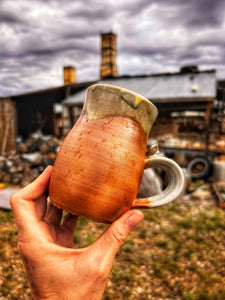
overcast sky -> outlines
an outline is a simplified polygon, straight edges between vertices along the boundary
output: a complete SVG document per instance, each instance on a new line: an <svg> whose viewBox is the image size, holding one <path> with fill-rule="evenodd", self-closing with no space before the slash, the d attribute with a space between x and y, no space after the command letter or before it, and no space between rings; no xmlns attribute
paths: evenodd
<svg viewBox="0 0 225 300"><path fill-rule="evenodd" d="M112 31L117 35L117 66L119 75L125 75L150 74L179 71L181 66L197 64L200 70L216 69L218 78L225 79L225 0L219 0L31 0L0 0L0 97L12 95L62 85L63 81L63 65L73 65L76 69L77 82L80 82L99 79L101 59L100 40L101 33Z"/></svg>

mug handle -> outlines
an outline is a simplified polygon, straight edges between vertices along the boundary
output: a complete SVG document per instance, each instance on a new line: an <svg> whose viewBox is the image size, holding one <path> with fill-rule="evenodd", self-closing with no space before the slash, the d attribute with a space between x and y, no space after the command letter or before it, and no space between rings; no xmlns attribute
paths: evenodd
<svg viewBox="0 0 225 300"><path fill-rule="evenodd" d="M146 198L138 198L133 202L132 208L147 208L158 207L166 204L178 198L182 194L184 187L184 183L185 181L183 172L178 164L174 161L168 158L160 156L157 150L153 150L158 153L156 153L150 156L146 157L145 162L145 169L150 168L159 168L164 171L165 171L169 181L166 189L157 195ZM159 149L154 144L154 147L150 147L150 152L152 148Z"/></svg>

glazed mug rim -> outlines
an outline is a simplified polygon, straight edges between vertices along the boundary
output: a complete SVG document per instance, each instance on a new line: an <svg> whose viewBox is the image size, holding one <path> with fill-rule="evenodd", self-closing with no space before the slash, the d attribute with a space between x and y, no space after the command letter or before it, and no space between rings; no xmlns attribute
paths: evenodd
<svg viewBox="0 0 225 300"><path fill-rule="evenodd" d="M125 88L117 86L105 84L96 84L88 87L86 91L85 100L83 108L83 112L86 112L89 120L94 120L108 117L109 116L119 116L130 117L137 121L142 127L148 137L152 127L158 115L158 110L154 104L151 101L137 93ZM119 101L124 102L119 105Z"/></svg>
<svg viewBox="0 0 225 300"><path fill-rule="evenodd" d="M122 91L135 96L135 98L137 101L137 105L142 101L146 103L150 106L152 107L152 109L158 113L158 110L156 106L147 98L143 96L136 92L130 90L126 88L109 84L95 84L90 86L86 89L86 93L87 93L89 89L93 89L97 87L109 88L113 88L113 89ZM86 97L85 98L86 100Z"/></svg>

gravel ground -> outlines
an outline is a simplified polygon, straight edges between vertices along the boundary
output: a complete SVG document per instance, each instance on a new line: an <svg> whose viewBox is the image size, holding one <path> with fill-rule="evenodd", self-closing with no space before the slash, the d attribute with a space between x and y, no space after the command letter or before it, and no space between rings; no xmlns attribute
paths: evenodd
<svg viewBox="0 0 225 300"><path fill-rule="evenodd" d="M103 300L130 299L152 299L156 300L165 299L184 299L188 300L217 299L225 300L225 211L220 208L216 207L214 199L209 189L209 184L202 182L192 183L187 193L183 198L162 208L144 210L145 218L143 222L135 228L118 253L111 272L104 295ZM12 212L0 210L0 299L31 299L29 284L16 247L18 233L14 221ZM84 219L80 219L77 230L74 236L74 248L89 246L105 230L106 225L92 222Z"/></svg>

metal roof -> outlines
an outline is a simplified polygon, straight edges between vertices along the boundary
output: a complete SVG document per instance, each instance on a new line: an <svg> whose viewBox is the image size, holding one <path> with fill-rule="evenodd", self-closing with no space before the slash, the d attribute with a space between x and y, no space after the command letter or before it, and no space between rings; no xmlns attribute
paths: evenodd
<svg viewBox="0 0 225 300"><path fill-rule="evenodd" d="M156 103L175 102L182 101L186 102L199 101L213 101L216 97L216 73L213 69L212 71L205 71L193 73L186 73L164 74L144 76L117 77L104 79L96 82L96 84L106 84L113 85L128 89L133 91ZM61 103L65 104L81 104L84 102L86 89L84 89L70 96Z"/></svg>

